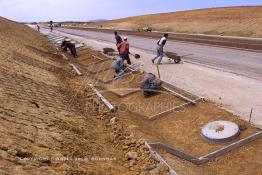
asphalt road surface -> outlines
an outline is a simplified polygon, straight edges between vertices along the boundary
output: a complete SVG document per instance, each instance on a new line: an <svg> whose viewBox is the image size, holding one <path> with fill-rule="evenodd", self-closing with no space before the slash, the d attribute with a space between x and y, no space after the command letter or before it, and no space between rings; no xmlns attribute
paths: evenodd
<svg viewBox="0 0 262 175"><path fill-rule="evenodd" d="M169 40L164 50L167 51L178 53L179 55L194 54L184 58L184 60L197 64L199 64L228 72L234 73L240 75L254 79L262 81L262 52L258 52L238 49L215 46L196 44L174 41ZM106 33L90 31L70 29L59 28L58 30L62 32L79 36L86 38L102 41L110 42L115 43L114 34ZM131 47L138 48L150 53L155 52L156 46L156 39L152 38L136 36L130 36L127 36Z"/></svg>

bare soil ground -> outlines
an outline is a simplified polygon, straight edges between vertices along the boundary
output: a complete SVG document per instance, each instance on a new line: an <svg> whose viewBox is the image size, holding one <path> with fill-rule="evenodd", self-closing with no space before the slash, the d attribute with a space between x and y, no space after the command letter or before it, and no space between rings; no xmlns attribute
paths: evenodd
<svg viewBox="0 0 262 175"><path fill-rule="evenodd" d="M152 27L154 30L166 32L196 33L222 35L237 36L258 37L262 37L261 27L262 25L262 6L246 6L242 7L237 7L215 8L195 10L166 13L148 15L119 19L106 22L99 23L95 23L88 26L95 27L99 27L102 25L104 28L137 30L147 26Z"/></svg>
<svg viewBox="0 0 262 175"><path fill-rule="evenodd" d="M133 94L132 94L129 96L123 98L122 102L129 106L131 111L136 112L142 115L149 117L160 113L171 109L175 107L183 104L183 101L177 97L173 96L169 93L165 94L166 93L160 93L160 92L155 95L145 98L142 92L138 92Z"/></svg>
<svg viewBox="0 0 262 175"><path fill-rule="evenodd" d="M99 64L93 64L88 66L87 69L89 71L92 73L94 73L107 69L111 68L113 63L114 63L114 60L107 60L109 61L105 61Z"/></svg>
<svg viewBox="0 0 262 175"><path fill-rule="evenodd" d="M107 89L112 91L121 96L129 93L135 90L135 89L139 89L140 85L140 83L143 79L144 78L144 74L140 73L136 73L138 74L131 74L130 76L124 77L122 78L105 85L103 86Z"/></svg>
<svg viewBox="0 0 262 175"><path fill-rule="evenodd" d="M160 142L176 148L197 157L203 156L216 150L224 147L236 141L247 137L259 131L259 129L255 128L245 121L242 120L211 102L203 101L194 106L189 106L182 109L180 111L174 112L154 121L147 121L141 116L132 114L127 111L120 108L117 114L124 123L128 123L128 128L139 137L147 139L150 142ZM199 166L193 164L178 158L161 150L158 150L165 159L171 164L178 174L202 174L207 175L211 174L222 175L233 174L242 175L253 174L258 175L262 173L261 164L261 148L262 140L260 139L236 149L229 153L207 163ZM231 142L223 144L212 144L207 142L202 139L200 133L203 126L207 123L216 120L226 120L234 122L240 125L244 125L248 128L241 133L238 138ZM173 102L178 102L177 98L163 94L159 94L150 98L144 98L143 94L140 92L135 93L122 98L110 92L106 91L103 94L109 101L116 105L121 104L129 105L127 104L135 104L139 107L144 105L148 106L154 104L166 107ZM137 74L135 79L134 74L106 85L105 83L104 87L111 88L109 87L122 89L119 87L128 88L139 88L139 84L136 78L141 79L141 75ZM150 111L150 108L142 107L141 114L150 115L160 112L157 107Z"/></svg>
<svg viewBox="0 0 262 175"><path fill-rule="evenodd" d="M97 78L101 80L106 81L113 79L114 73L115 75L115 71L112 67L111 69L101 72L97 73L96 76Z"/></svg>
<svg viewBox="0 0 262 175"><path fill-rule="evenodd" d="M146 167L158 168L160 174L166 174L166 170L153 159L149 155L148 150L145 148L143 140L138 140L124 128L122 123L110 124L110 119L115 116L107 112L98 99L94 96L90 96L93 92L86 86L84 77L75 77L68 63L71 62L65 62L59 52L40 34L25 26L0 17L0 39L1 43L0 54L0 99L2 103L0 105L0 174L26 174L141 174L147 174L150 172L145 170ZM100 107L100 112L96 111Z"/></svg>
<svg viewBox="0 0 262 175"><path fill-rule="evenodd" d="M240 138L245 137L257 131L257 129L246 122L241 120L236 116L220 108L220 106L210 102L202 102L194 106L190 106L178 112L173 113L154 121L146 121L142 117L128 113L129 112L120 111L116 114L124 123L128 124L128 129L133 132L138 136L142 138L146 138L149 142L161 142L175 147L197 156L201 156L224 146L228 144L217 145L209 144L203 141L200 136L200 131L201 127L208 122L216 120L228 120L247 126L247 130L241 133ZM251 174L260 175L262 172L261 156L262 154L261 150L262 140L260 139L255 141L211 161L205 164L198 166L166 153L160 150L161 154L172 166L176 170L178 174L189 175L187 174L194 175L199 174L208 175L212 174L217 175L226 175L230 174L235 175L247 175ZM122 100L118 96L106 91L105 95L112 103L118 103ZM91 46L95 45L92 41L90 45ZM181 77L184 81L184 73ZM98 48L105 46L101 44ZM205 72L205 79L207 74L206 72ZM195 71L192 74L193 77ZM189 86L187 88L193 88ZM138 101L141 99L135 99Z"/></svg>

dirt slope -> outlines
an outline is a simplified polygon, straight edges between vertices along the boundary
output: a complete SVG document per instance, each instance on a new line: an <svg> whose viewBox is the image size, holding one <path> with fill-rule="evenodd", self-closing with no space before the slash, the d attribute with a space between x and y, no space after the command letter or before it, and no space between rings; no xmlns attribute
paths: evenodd
<svg viewBox="0 0 262 175"><path fill-rule="evenodd" d="M262 6L255 6L251 7L239 7L217 8L195 10L178 12L157 14L132 17L94 24L93 26L98 26L103 25L103 27L107 27L119 29L131 29L135 30L140 29L146 26L151 26L153 30L173 32L192 33L214 34L225 35L239 36L258 37L262 37Z"/></svg>
<svg viewBox="0 0 262 175"><path fill-rule="evenodd" d="M2 18L0 18L0 41L1 45L0 52L0 128L0 174L93 174L135 174L143 172L144 166L156 165L156 162L151 158L142 141L138 142L133 136L123 130L120 122L112 126L109 123L109 119L114 117L106 112L100 113L89 105L91 102L97 106L101 106L100 101L93 96L90 97L90 89L80 86L84 79L75 77L68 64L50 43L42 36L28 27ZM139 157L135 158L131 157L128 161L122 147L128 145L125 150L136 152Z"/></svg>

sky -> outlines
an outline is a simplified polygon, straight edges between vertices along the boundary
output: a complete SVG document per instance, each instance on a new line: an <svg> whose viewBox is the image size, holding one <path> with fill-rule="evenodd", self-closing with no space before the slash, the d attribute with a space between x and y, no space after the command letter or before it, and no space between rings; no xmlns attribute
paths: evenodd
<svg viewBox="0 0 262 175"><path fill-rule="evenodd" d="M0 16L16 21L21 22L30 22L51 21L49 20L58 21L86 21L98 19L116 19L131 16L136 16L146 14L150 14L186 10L217 7L235 6L258 5L262 5L262 0L0 0Z"/></svg>

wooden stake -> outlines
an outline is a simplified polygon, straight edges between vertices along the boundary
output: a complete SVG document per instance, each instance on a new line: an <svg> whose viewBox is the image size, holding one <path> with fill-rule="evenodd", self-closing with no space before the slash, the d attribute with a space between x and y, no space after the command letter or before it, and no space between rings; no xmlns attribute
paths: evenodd
<svg viewBox="0 0 262 175"><path fill-rule="evenodd" d="M159 80L161 79L160 74L159 68L158 64L156 65L158 74Z"/></svg>
<svg viewBox="0 0 262 175"><path fill-rule="evenodd" d="M250 113L249 120L249 124L251 122L253 110L253 108L252 106Z"/></svg>

